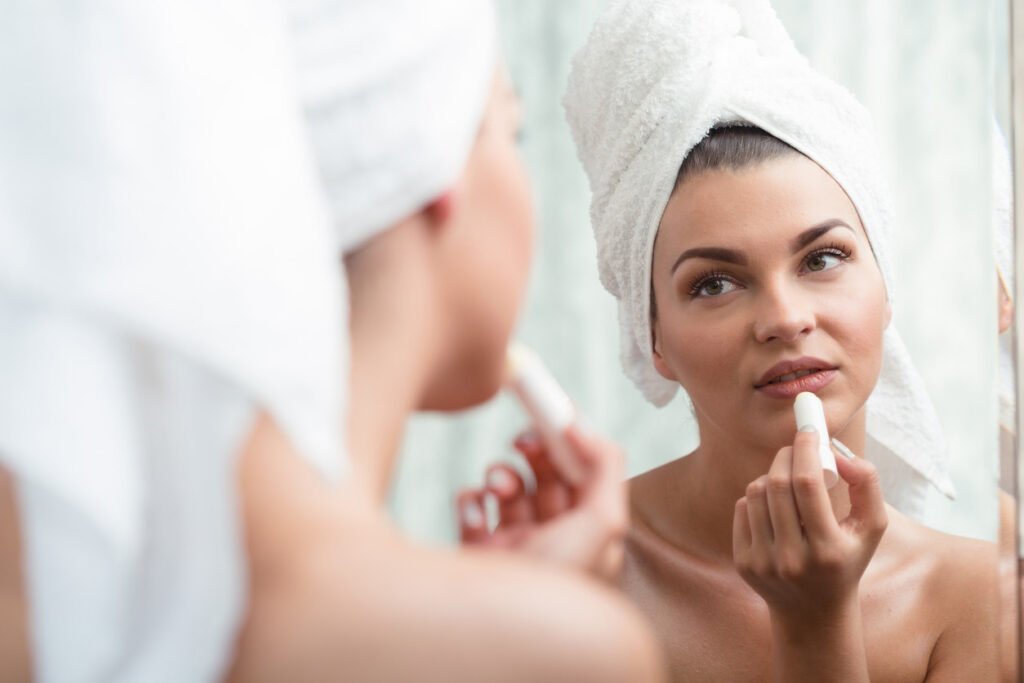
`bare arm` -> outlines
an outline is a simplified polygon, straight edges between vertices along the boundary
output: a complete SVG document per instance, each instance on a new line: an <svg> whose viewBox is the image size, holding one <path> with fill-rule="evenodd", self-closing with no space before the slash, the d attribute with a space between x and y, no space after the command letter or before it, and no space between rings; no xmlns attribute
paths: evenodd
<svg viewBox="0 0 1024 683"><path fill-rule="evenodd" d="M413 547L402 539L369 505L360 503L357 491L331 491L292 453L275 427L264 419L257 428L243 455L240 472L251 567L251 608L239 644L231 680L317 680L520 681L527 680L648 681L663 680L662 658L643 620L621 598L592 581L572 572L539 568L508 556L469 552L449 553Z"/></svg>
<svg viewBox="0 0 1024 683"><path fill-rule="evenodd" d="M4 468L0 466L0 635L0 680L16 682L31 680L27 613L28 609L22 573L20 527L16 504L13 479Z"/></svg>

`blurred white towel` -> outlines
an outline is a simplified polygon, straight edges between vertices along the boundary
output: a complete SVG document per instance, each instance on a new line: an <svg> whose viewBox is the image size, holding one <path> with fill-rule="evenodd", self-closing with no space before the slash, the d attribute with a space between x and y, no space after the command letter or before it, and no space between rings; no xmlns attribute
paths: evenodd
<svg viewBox="0 0 1024 683"><path fill-rule="evenodd" d="M40 681L213 681L228 661L244 607L245 567L236 509L235 458L257 409L269 411L310 464L331 479L345 472L340 445L344 291L338 257L295 96L287 23L277 4L268 0L176 1L172 2L18 2L6 7L0 31L0 346L0 462L15 475L25 548L35 672Z"/></svg>

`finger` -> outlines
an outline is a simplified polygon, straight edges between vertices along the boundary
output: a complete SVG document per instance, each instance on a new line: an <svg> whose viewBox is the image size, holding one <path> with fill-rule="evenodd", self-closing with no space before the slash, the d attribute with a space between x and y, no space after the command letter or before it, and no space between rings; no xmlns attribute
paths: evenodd
<svg viewBox="0 0 1024 683"><path fill-rule="evenodd" d="M763 475L749 484L746 491L747 507L748 518L752 537L752 552L764 551L772 546L774 538L767 502L766 479L767 477Z"/></svg>
<svg viewBox="0 0 1024 683"><path fill-rule="evenodd" d="M516 439L515 447L522 453L534 474L536 489L531 501L533 505L532 513L535 519L542 522L557 516L570 508L572 504L572 496L569 488L556 471L548 458L546 449L538 438Z"/></svg>
<svg viewBox="0 0 1024 683"><path fill-rule="evenodd" d="M484 511L483 503L484 491L477 489L465 489L457 495L456 507L459 523L460 539L463 544L478 544L486 541L489 536Z"/></svg>
<svg viewBox="0 0 1024 683"><path fill-rule="evenodd" d="M804 529L809 541L818 541L832 537L839 529L824 480L819 451L819 435L817 431L799 431L794 438L792 468L792 483L793 493Z"/></svg>
<svg viewBox="0 0 1024 683"><path fill-rule="evenodd" d="M573 509L562 515L531 538L532 549L539 554L556 562L587 569L606 578L612 578L621 568L626 522L610 523L582 509Z"/></svg>
<svg viewBox="0 0 1024 683"><path fill-rule="evenodd" d="M734 512L732 540L734 561L737 565L744 566L749 563L749 558L752 538L747 507L747 498L739 498L735 506Z"/></svg>
<svg viewBox="0 0 1024 683"><path fill-rule="evenodd" d="M588 512L591 517L597 519L608 529L624 529L628 521L628 485L625 480L625 456L618 444L603 438L587 434L572 425L565 433L566 442L574 453L580 456L580 460L588 470L580 486L572 489L576 506Z"/></svg>
<svg viewBox="0 0 1024 683"><path fill-rule="evenodd" d="M526 460L534 477L536 483L559 479L558 472L546 454L546 449L539 435L531 431L527 431L517 436L513 444L514 448L522 454Z"/></svg>
<svg viewBox="0 0 1024 683"><path fill-rule="evenodd" d="M888 523L888 519L877 470L873 464L862 458L848 459L844 457L836 457L838 474L848 483L851 507L849 514L843 522L844 527L853 527L857 530L868 532L880 538Z"/></svg>
<svg viewBox="0 0 1024 683"><path fill-rule="evenodd" d="M495 496L499 503L516 499L525 493L525 485L521 476L512 466L503 463L499 463L488 466L485 477L486 487L489 492Z"/></svg>
<svg viewBox="0 0 1024 683"><path fill-rule="evenodd" d="M494 497L498 504L499 526L504 527L531 522L533 518L533 506L528 498L522 478L514 469L507 465L499 464L490 466L486 475L487 489Z"/></svg>
<svg viewBox="0 0 1024 683"><path fill-rule="evenodd" d="M792 486L792 471L793 451L792 447L785 447L780 450L772 464L767 477L767 497L768 509L776 546L794 549L803 545L803 534Z"/></svg>
<svg viewBox="0 0 1024 683"><path fill-rule="evenodd" d="M598 436L589 434L580 429L578 425L573 424L565 430L564 437L571 450L575 454L586 473L591 476L611 477L616 480L622 480L625 476L625 455L621 449L616 443Z"/></svg>

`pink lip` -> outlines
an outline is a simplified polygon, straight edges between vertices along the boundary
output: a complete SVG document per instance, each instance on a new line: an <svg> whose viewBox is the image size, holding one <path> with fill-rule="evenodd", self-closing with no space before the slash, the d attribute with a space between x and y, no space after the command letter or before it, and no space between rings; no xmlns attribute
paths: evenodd
<svg viewBox="0 0 1024 683"><path fill-rule="evenodd" d="M796 379L771 384L767 384L756 387L757 390L770 397L783 399L794 399L799 393L806 392L816 393L829 384L838 373L838 369L833 368L816 371Z"/></svg>
<svg viewBox="0 0 1024 683"><path fill-rule="evenodd" d="M778 398L793 398L798 394L804 391L816 392L831 382L838 372L838 368L832 364L814 357L803 357L798 359L779 362L766 371L755 385L756 389L771 397ZM813 371L802 377L782 382L770 383L774 378L784 375L807 370Z"/></svg>

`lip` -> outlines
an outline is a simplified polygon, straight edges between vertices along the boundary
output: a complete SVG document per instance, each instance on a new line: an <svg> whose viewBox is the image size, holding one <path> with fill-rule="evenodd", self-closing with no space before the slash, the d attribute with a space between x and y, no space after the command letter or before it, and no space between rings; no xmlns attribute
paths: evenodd
<svg viewBox="0 0 1024 683"><path fill-rule="evenodd" d="M809 392L816 393L829 384L838 373L838 369L829 369L812 372L808 375L792 380L755 387L758 391L772 398L787 399L792 399L802 392Z"/></svg>
<svg viewBox="0 0 1024 683"><path fill-rule="evenodd" d="M773 398L793 398L798 394L805 391L816 392L823 388L833 380L838 373L838 369L835 365L814 357L803 357L798 359L782 361L776 364L763 374L755 385L755 389ZM770 383L772 379L784 375L805 370L809 370L813 372L802 377L782 382Z"/></svg>

